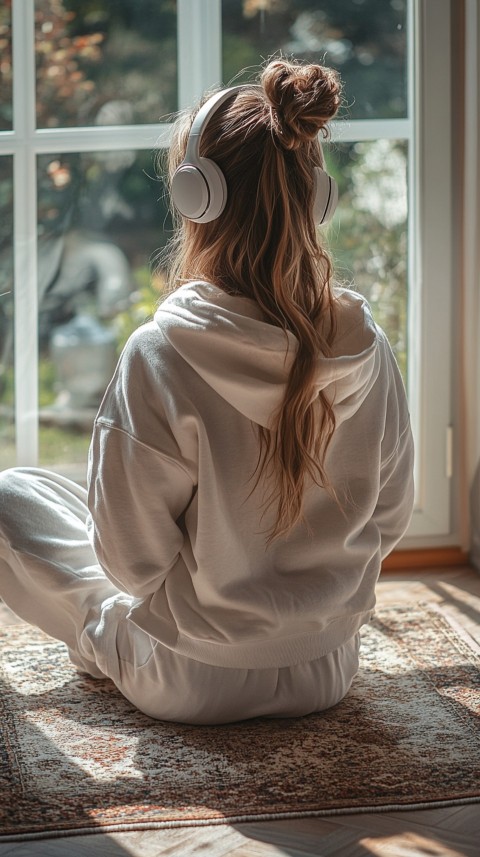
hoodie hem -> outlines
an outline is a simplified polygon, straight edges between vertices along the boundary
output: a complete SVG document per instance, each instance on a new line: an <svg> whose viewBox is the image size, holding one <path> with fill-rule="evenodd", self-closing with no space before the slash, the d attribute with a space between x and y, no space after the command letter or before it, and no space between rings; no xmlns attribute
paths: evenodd
<svg viewBox="0 0 480 857"><path fill-rule="evenodd" d="M355 636L359 629L370 620L374 613L373 609L348 617L343 617L333 621L323 631L291 637L256 640L247 643L215 642L197 639L176 632L172 634L172 629L165 624L164 628L152 617L138 615L134 607L129 616L132 622L166 647L180 655L209 665L227 668L264 669L292 667L318 659L337 649Z"/></svg>

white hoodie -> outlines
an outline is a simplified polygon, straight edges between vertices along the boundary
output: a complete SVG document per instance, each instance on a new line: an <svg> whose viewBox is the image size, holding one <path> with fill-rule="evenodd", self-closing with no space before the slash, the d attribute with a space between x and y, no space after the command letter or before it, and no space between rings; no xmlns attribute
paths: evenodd
<svg viewBox="0 0 480 857"><path fill-rule="evenodd" d="M133 596L130 618L139 627L177 653L210 664L227 667L260 668L290 666L323 656L351 638L372 615L381 560L403 535L410 519L413 504L412 443L407 404L402 380L384 333L375 325L365 300L351 291L337 290L338 332L331 358L318 358L317 388L333 398L337 427L325 463L341 506L323 489L311 484L304 497L304 521L267 547L265 542L274 521L274 508L264 512L262 485L254 487L258 453L257 424L267 427L281 400L296 346L295 337L264 321L257 305L251 299L230 296L211 284L196 282L181 287L162 303L153 321L139 328L127 343L96 420L89 457L89 528L94 549L107 576L119 589Z"/></svg>

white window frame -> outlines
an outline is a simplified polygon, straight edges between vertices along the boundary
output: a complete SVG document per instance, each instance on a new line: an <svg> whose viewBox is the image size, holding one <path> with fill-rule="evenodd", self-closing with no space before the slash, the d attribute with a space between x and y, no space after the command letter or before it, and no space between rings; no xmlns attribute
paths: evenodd
<svg viewBox="0 0 480 857"><path fill-rule="evenodd" d="M451 0L420 0L415 4L416 24L416 41L412 66L416 69L414 164L414 180L411 184L411 201L415 214L409 223L412 257L410 263L409 354L410 374L409 395L416 446L416 505L406 544L422 547L426 535L428 546L458 544L458 533L454 531L452 503L452 485L454 454L454 424L452 386L453 382L452 349L454 332L452 323L453 257L453 223L451 113ZM438 387L439 378L444 382L440 391Z"/></svg>
<svg viewBox="0 0 480 857"><path fill-rule="evenodd" d="M462 441L458 464L461 480L458 489L459 528L461 533L463 547L467 550L472 546L472 560L480 568L480 522L478 518L480 478L480 246L479 238L480 232L480 8L477 0L465 0L464 70L465 68L463 174L459 178L458 185L461 189L462 204L461 208L462 228L459 240L459 256L462 260L463 276L463 294L460 302L460 346L457 350L460 357L462 382L460 391L458 412L462 425Z"/></svg>
<svg viewBox="0 0 480 857"><path fill-rule="evenodd" d="M452 248L450 149L448 108L450 84L450 0L408 0L408 33L416 32L415 42L409 38L409 112L405 119L333 122L333 139L343 143L388 138L408 141L409 157L409 396L417 448L417 499L412 524L403 546L415 546L456 543L451 524L451 369L451 332ZM172 125L152 125L35 129L34 0L12 0L13 95L14 130L0 133L0 155L14 155L14 263L15 407L17 464L35 465L38 461L38 414L37 187L37 155L128 149L149 150L155 145L168 146ZM221 0L177 0L179 108L193 104L205 89L221 84ZM436 377L445 378L445 388L440 397L432 382L432 366ZM442 98L429 96L442 91Z"/></svg>

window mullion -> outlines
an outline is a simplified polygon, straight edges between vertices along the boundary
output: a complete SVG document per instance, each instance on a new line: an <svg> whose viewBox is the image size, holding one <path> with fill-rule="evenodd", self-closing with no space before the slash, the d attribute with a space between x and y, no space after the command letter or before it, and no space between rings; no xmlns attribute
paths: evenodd
<svg viewBox="0 0 480 857"><path fill-rule="evenodd" d="M36 131L34 139L34 146L37 154L62 154L83 152L122 151L130 149L141 150L150 150L156 147L167 147L171 138L172 124L160 124L129 126L103 126L50 129Z"/></svg>
<svg viewBox="0 0 480 857"><path fill-rule="evenodd" d="M38 460L38 302L37 279L37 185L35 152L31 144L35 129L35 61L34 0L14 0L12 8L13 92L14 129L16 144L14 151L14 273L15 405L17 460L22 465L35 465Z"/></svg>
<svg viewBox="0 0 480 857"><path fill-rule="evenodd" d="M342 120L330 122L330 127L332 140L339 143L350 142L356 142L383 139L390 139L399 140L411 138L413 125L411 117L404 119Z"/></svg>
<svg viewBox="0 0 480 857"><path fill-rule="evenodd" d="M180 109L188 107L197 101L206 89L219 85L222 80L221 31L221 0L177 0L178 42L178 105Z"/></svg>

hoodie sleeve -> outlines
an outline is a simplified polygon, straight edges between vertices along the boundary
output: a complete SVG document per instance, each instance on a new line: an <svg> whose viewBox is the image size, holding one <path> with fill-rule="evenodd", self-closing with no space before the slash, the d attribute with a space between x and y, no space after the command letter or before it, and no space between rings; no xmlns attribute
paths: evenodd
<svg viewBox="0 0 480 857"><path fill-rule="evenodd" d="M388 385L387 404L384 435L382 445L382 457L380 473L380 487L378 499L373 517L379 529L381 537L381 554L382 560L390 553L405 533L410 522L413 509L414 495L413 466L414 460L414 449L407 400L402 378L390 346L385 338L386 360L386 367L388 375Z"/></svg>
<svg viewBox="0 0 480 857"><path fill-rule="evenodd" d="M106 394L95 423L89 455L88 494L89 518L87 523L91 542L99 562L108 578L121 590L135 597L142 598L158 590L177 561L183 542L183 535L180 520L192 497L194 486L189 462L183 460L175 437L162 404L162 377L157 375L162 367L152 365L148 336L138 337L128 343Z"/></svg>

